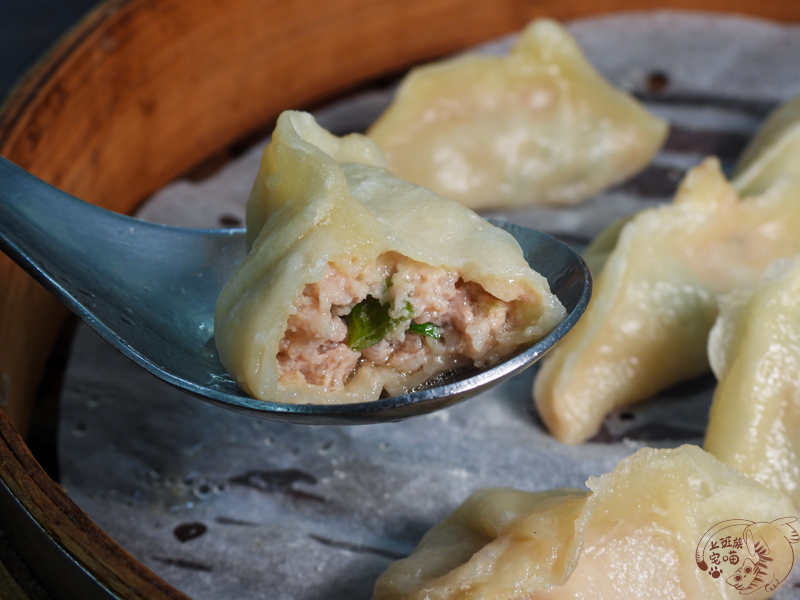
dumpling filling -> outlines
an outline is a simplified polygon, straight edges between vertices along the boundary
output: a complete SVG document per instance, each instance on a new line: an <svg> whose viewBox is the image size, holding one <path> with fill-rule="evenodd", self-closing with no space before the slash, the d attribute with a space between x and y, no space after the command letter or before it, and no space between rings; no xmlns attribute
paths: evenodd
<svg viewBox="0 0 800 600"><path fill-rule="evenodd" d="M332 265L319 282L306 285L303 293L296 301L277 356L281 384L301 382L341 390L359 369L369 366L395 372L398 376L385 379L384 388L391 395L402 394L437 373L461 366L474 364L478 366L495 363L516 346L514 331L524 325L522 311L517 305L523 299L507 302L498 299L473 282L464 281L457 272L421 263L390 251L381 255L373 265Z"/></svg>

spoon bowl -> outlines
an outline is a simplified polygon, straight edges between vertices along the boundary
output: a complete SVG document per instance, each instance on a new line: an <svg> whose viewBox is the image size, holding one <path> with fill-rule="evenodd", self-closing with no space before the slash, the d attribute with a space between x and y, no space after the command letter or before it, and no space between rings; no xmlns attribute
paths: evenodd
<svg viewBox="0 0 800 600"><path fill-rule="evenodd" d="M406 395L360 403L329 405L276 403L254 399L239 388L220 363L213 337L213 310L220 290L245 255L245 233L243 229L189 229L149 223L92 205L63 193L0 156L0 248L120 352L161 379L208 402L257 417L303 424L352 424L394 421L448 407L498 384L536 362L573 326L587 306L591 290L591 277L581 258L566 245L548 235L506 222L493 222L516 237L530 265L547 279L553 291L568 310L565 319L542 340L522 348L490 368L464 368L440 374Z"/></svg>

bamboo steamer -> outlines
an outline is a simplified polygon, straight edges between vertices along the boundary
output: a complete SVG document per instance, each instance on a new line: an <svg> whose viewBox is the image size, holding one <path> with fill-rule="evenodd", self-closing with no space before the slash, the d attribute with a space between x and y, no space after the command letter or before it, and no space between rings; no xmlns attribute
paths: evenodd
<svg viewBox="0 0 800 600"><path fill-rule="evenodd" d="M800 21L800 3L747 0L496 0L337 0L227 0L110 0L91 13L36 66L9 97L0 112L0 154L52 184L83 199L120 212L131 212L143 198L174 178L274 120L283 109L307 107L369 81L517 29L533 18L544 16L566 19L613 11L662 8L716 10L742 13L786 21ZM45 584L56 596L159 600L187 598L144 567L95 525L41 469L23 441L44 366L65 318L66 310L6 257L0 253L0 524ZM1 571L0 590L14 590Z"/></svg>

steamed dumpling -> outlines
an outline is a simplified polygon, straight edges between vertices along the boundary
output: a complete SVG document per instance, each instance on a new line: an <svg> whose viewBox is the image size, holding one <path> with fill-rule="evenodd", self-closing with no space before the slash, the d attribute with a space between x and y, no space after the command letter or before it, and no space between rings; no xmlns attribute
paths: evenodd
<svg viewBox="0 0 800 600"><path fill-rule="evenodd" d="M604 245L612 248L601 272L596 274L594 294L583 317L545 359L534 385L535 403L543 420L555 437L567 443L579 443L594 435L609 411L648 398L672 385L705 373L709 367L706 351L707 337L717 315L717 297L740 285L756 281L774 260L800 252L800 182L787 178L778 182L761 196L741 198L722 174L717 159L709 159L687 174L672 204L642 211L621 226L617 242Z"/></svg>
<svg viewBox="0 0 800 600"><path fill-rule="evenodd" d="M778 179L785 176L800 178L800 97L781 106L768 117L756 136L747 147L738 162L732 183L741 194L754 195L763 193Z"/></svg>
<svg viewBox="0 0 800 600"><path fill-rule="evenodd" d="M787 177L800 179L800 96L775 110L766 120L754 138L750 141L736 165L731 184L740 196L756 196L765 193L777 180ZM622 227L632 217L628 216L617 221L600 233L583 253L584 258L592 273L599 273L615 245Z"/></svg>
<svg viewBox="0 0 800 600"><path fill-rule="evenodd" d="M771 267L765 279L753 285L740 288L720 298L720 314L711 333L708 346L711 365L719 383L714 396L704 449L761 483L784 492L800 507L800 256L791 260L780 261Z"/></svg>
<svg viewBox="0 0 800 600"><path fill-rule="evenodd" d="M266 148L248 206L247 223L250 252L220 293L215 312L215 338L221 361L242 387L256 398L289 403L340 403L376 400L384 393L400 395L439 372L467 364L491 364L520 345L540 339L558 324L566 312L543 277L529 267L515 238L464 207L399 178L382 168L383 156L373 142L361 134L339 138L320 128L309 114L289 111L280 116L270 144Z"/></svg>
<svg viewBox="0 0 800 600"><path fill-rule="evenodd" d="M736 566L727 561L733 551L739 564L753 557L745 546L728 550L726 560L710 555L707 534L719 522L735 519L742 521L739 536L749 521L765 530L771 526L791 536L796 512L788 498L749 479L693 445L671 450L643 449L621 462L614 471L586 482L591 492L564 489L544 492L527 492L506 488L480 490L425 535L412 555L391 565L376 583L373 600L541 600L545 599L650 600L657 598L714 600L740 598L738 590L724 581L734 576ZM772 550L773 576L781 583L792 566L791 542L786 541L789 551ZM772 594L761 586L746 597L764 599Z"/></svg>
<svg viewBox="0 0 800 600"><path fill-rule="evenodd" d="M530 24L508 56L466 55L414 69L401 84L396 99L367 133L385 151L389 168L401 176L474 209L521 206L538 203L575 204L645 168L662 144L668 128L665 122L649 114L635 99L607 83L588 62L575 40L556 22L544 19Z"/></svg>

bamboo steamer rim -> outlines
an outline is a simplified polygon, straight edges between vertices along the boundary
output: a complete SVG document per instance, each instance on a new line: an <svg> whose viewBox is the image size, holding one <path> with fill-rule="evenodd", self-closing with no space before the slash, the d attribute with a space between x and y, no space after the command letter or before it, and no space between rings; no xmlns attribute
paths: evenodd
<svg viewBox="0 0 800 600"><path fill-rule="evenodd" d="M90 13L29 72L0 108L0 154L43 179L83 199L122 212L129 212L158 188L241 138L273 121L282 110L307 106L376 78L521 28L531 19L544 16L565 19L616 11L647 9L693 9L735 12L785 21L800 21L800 3L747 0L501 0L491 3L479 0L345 0L228 0L109 0ZM154 600L187 600L186 596L153 574L94 524L42 470L22 440L47 358L66 315L64 308L0 253L0 527L9 534L48 589L57 596Z"/></svg>

